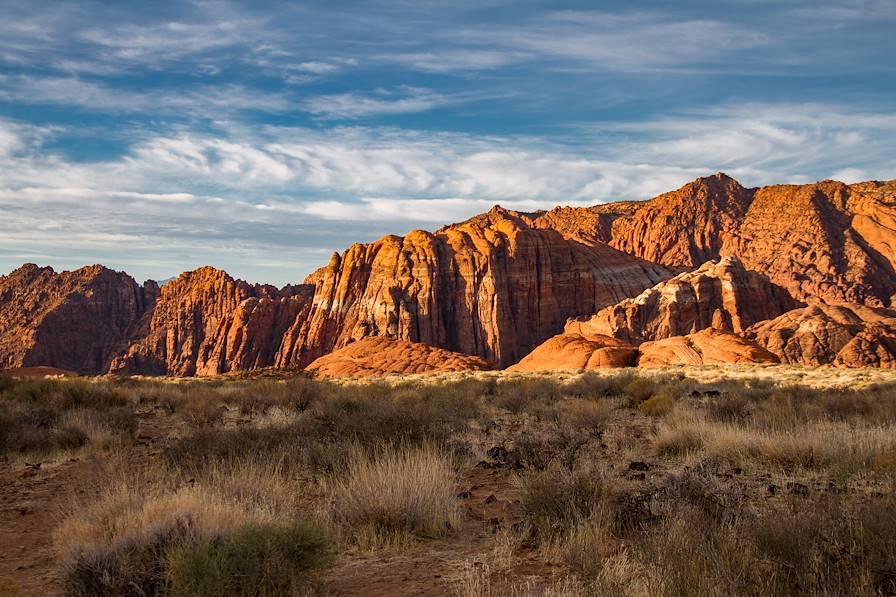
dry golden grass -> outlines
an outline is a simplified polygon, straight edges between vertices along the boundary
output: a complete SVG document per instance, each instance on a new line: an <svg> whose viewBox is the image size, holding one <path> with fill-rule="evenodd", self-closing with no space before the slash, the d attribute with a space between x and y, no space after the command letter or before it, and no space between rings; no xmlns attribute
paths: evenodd
<svg viewBox="0 0 896 597"><path fill-rule="evenodd" d="M891 471L896 460L896 425L868 425L837 421L814 421L784 429L763 429L740 424L712 421L693 411L677 413L661 424L655 436L656 451L661 455L679 455L698 451L707 456L724 458L737 463L752 462L791 470L797 468L835 468L848 471Z"/></svg>
<svg viewBox="0 0 896 597"><path fill-rule="evenodd" d="M333 504L331 514L334 520L348 529L348 533L356 538L364 535L365 542L381 540L384 544L392 542L404 535L431 537L443 537L461 524L459 505L455 496L456 474L449 460L431 445L418 448L380 448L368 453L357 451L344 474L332 481Z"/></svg>
<svg viewBox="0 0 896 597"><path fill-rule="evenodd" d="M56 545L70 595L115 594L133 582L146 594L157 594L169 580L170 554L181 547L191 586L234 586L223 577L204 585L203 558L228 558L246 548L241 532L261 549L298 523L315 522L337 538L337 567L361 566L381 558L432 558L450 586L438 585L462 595L655 595L896 594L896 508L891 498L896 460L896 380L890 372L774 367L690 367L661 370L549 375L482 373L319 383L307 380L205 381L63 381L0 387L0 414L26 435L0 437L9 446L34 445L57 451L67 437L52 435L22 442L42 429L69 429L105 466L102 480L55 531ZM158 441L152 448L135 447L112 420L134 420L137 412ZM470 557L476 558L457 579L451 576ZM129 459L141 453L140 467Z"/></svg>

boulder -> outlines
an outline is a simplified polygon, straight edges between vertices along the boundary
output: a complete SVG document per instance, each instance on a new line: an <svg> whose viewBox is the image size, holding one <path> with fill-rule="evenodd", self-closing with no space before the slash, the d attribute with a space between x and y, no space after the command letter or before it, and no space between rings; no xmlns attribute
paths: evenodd
<svg viewBox="0 0 896 597"><path fill-rule="evenodd" d="M635 366L638 351L628 343L605 335L591 334L587 335L571 332L555 336L540 345L520 361L507 369L508 371L523 372L554 371L574 371Z"/></svg>
<svg viewBox="0 0 896 597"><path fill-rule="evenodd" d="M741 336L728 332L709 328L693 334L672 337L640 344L638 366L647 368L674 365L748 364L770 364L779 362L778 357L756 343Z"/></svg>
<svg viewBox="0 0 896 597"><path fill-rule="evenodd" d="M370 377L374 376L437 373L491 369L490 365L480 358L448 351L423 344L382 337L368 337L352 343L312 362L306 369L322 378L361 377Z"/></svg>

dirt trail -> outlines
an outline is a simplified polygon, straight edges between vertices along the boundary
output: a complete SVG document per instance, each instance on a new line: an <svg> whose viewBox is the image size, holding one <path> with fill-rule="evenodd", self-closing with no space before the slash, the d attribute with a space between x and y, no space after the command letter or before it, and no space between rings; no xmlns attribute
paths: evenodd
<svg viewBox="0 0 896 597"><path fill-rule="evenodd" d="M342 554L324 576L323 586L327 594L381 597L404 595L455 595L466 567L482 565L490 559L495 533L522 520L518 502L519 491L513 482L514 473L507 468L477 465L462 473L456 488L465 512L463 525L456 532L443 539L421 540L409 548L370 554L353 551ZM0 470L0 597L39 595L43 597L62 595L62 586L52 547L53 532L75 497L84 497L95 485L93 480L102 463L89 455L42 465L36 470L24 465L2 464ZM127 458L136 465L157 459L176 423L170 415L154 412L138 413L139 425L135 445ZM524 576L527 570L514 570Z"/></svg>
<svg viewBox="0 0 896 597"><path fill-rule="evenodd" d="M70 460L58 463L44 464L37 471L30 467L6 465L0 475L0 596L13 595L39 595L48 597L63 594L52 548L52 534L63 512L75 493L85 491L85 481L90 474L94 465L84 460Z"/></svg>
<svg viewBox="0 0 896 597"><path fill-rule="evenodd" d="M53 549L53 532L76 497L83 496L95 486L93 481L101 464L93 455L85 454L76 458L62 459L40 464L39 468L20 463L12 464L0 463L0 597L29 596L54 597L64 593ZM150 458L157 450L158 443L168 433L153 412L138 413L139 422L133 456L135 461Z"/></svg>

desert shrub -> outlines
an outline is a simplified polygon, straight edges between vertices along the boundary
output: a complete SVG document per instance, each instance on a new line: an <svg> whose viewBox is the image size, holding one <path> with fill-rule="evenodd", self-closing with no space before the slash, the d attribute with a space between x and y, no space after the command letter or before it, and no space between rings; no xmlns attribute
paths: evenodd
<svg viewBox="0 0 896 597"><path fill-rule="evenodd" d="M284 381L274 380L266 380L237 383L223 387L220 392L228 404L237 406L242 414L263 414L276 407L288 412L300 413L306 410L327 392L329 386L324 382L319 382L303 376L297 376Z"/></svg>
<svg viewBox="0 0 896 597"><path fill-rule="evenodd" d="M405 449L386 448L369 453L359 453L351 460L345 473L332 481L334 500L331 513L334 519L347 527L357 536L364 533L370 533L387 542L391 536L409 534L426 537L444 536L460 524L459 506L455 496L455 474L450 462L436 448L425 446L421 448Z"/></svg>
<svg viewBox="0 0 896 597"><path fill-rule="evenodd" d="M682 508L672 517L664 521L644 536L636 545L637 557L641 561L647 587L647 594L672 596L689 595L727 596L734 595L771 594L766 591L756 590L756 562L752 550L744 546L742 539L731 525L713 524L686 508Z"/></svg>
<svg viewBox="0 0 896 597"><path fill-rule="evenodd" d="M498 380L494 377L467 377L459 379L452 380L437 384L427 384L425 386L413 388L432 398L452 401L453 403L467 407L478 409L480 399L494 396L498 390Z"/></svg>
<svg viewBox="0 0 896 597"><path fill-rule="evenodd" d="M661 493L675 505L686 504L696 509L697 512L715 521L729 520L737 517L746 503L747 497L742 488L736 483L726 482L711 472L707 466L703 465L671 474L665 478L660 488Z"/></svg>
<svg viewBox="0 0 896 597"><path fill-rule="evenodd" d="M450 406L450 401L431 399L413 392L404 391L374 399L367 396L346 392L321 401L310 411L306 432L314 436L335 441L358 443L365 446L373 446L385 443L396 444L419 445L426 442L443 442L455 432L465 427L467 419L470 415Z"/></svg>
<svg viewBox="0 0 896 597"><path fill-rule="evenodd" d="M235 461L256 453L278 454L282 457L286 455L287 446L299 442L295 432L290 428L273 428L261 429L253 427L245 427L236 429L200 429L190 435L173 441L162 450L162 458L168 465L197 473L215 462Z"/></svg>
<svg viewBox="0 0 896 597"><path fill-rule="evenodd" d="M735 422L744 420L749 414L751 405L751 401L741 393L736 392L734 393L724 393L717 397L707 400L705 408L707 416L710 420L725 422Z"/></svg>
<svg viewBox="0 0 896 597"><path fill-rule="evenodd" d="M137 424L132 402L127 391L107 383L81 380L26 379L9 381L0 393L0 453L49 456L56 452L75 449L90 443L98 448L104 448L114 441L123 440L133 436Z"/></svg>
<svg viewBox="0 0 896 597"><path fill-rule="evenodd" d="M224 400L220 393L212 388L197 384L188 388L180 397L176 405L176 411L188 425L195 427L211 427L220 422L225 411Z"/></svg>
<svg viewBox="0 0 896 597"><path fill-rule="evenodd" d="M636 374L630 370L611 374L602 374L594 372L585 372L563 387L564 394L586 399L599 399L625 395L626 387L634 381Z"/></svg>
<svg viewBox="0 0 896 597"><path fill-rule="evenodd" d="M556 424L543 425L517 437L511 452L511 458L513 466L543 470L553 465L560 466L568 470L572 469L585 449L593 439L600 437L603 422L599 422L600 427L575 427L570 425Z"/></svg>
<svg viewBox="0 0 896 597"><path fill-rule="evenodd" d="M573 526L560 541L551 546L559 559L581 576L591 578L600 576L604 569L606 560L621 553L623 543L614 531L614 523L608 511L600 511L592 514L590 518L582 520Z"/></svg>
<svg viewBox="0 0 896 597"><path fill-rule="evenodd" d="M330 441L326 438L307 433L308 426L301 424L288 424L284 426L257 428L248 426L235 429L199 429L191 435L173 441L162 450L162 458L166 465L189 476L201 475L205 471L222 463L238 463L264 454L268 461L275 462L282 470L292 473L309 473L317 477L343 470L357 444L346 438Z"/></svg>
<svg viewBox="0 0 896 597"><path fill-rule="evenodd" d="M642 377L638 377L633 380L626 386L625 391L630 406L637 406L651 397L657 391L657 383L651 379Z"/></svg>
<svg viewBox="0 0 896 597"><path fill-rule="evenodd" d="M662 422L655 434L653 440L654 446L658 454L664 456L679 456L702 449L704 444L704 428L703 421L699 419L691 412L679 410Z"/></svg>
<svg viewBox="0 0 896 597"><path fill-rule="evenodd" d="M51 455L56 452L76 449L85 445L89 440L88 436L81 430L73 427L47 427L31 424L27 418L23 419L9 416L0 413L0 454L11 454L28 455L38 458Z"/></svg>
<svg viewBox="0 0 896 597"><path fill-rule="evenodd" d="M75 408L87 408L102 409L130 405L130 395L127 390L105 382L92 381L77 379L62 380L52 379L24 379L15 381L4 390L2 396L7 400L33 406L39 406L56 411L68 410Z"/></svg>
<svg viewBox="0 0 896 597"><path fill-rule="evenodd" d="M104 411L82 408L63 411L56 411L41 407L32 408L27 406L0 403L0 453L27 455L34 457L45 457L61 451L72 450L88 445L98 449L104 449L123 442L133 437L137 423L135 413L128 407L114 407Z"/></svg>
<svg viewBox="0 0 896 597"><path fill-rule="evenodd" d="M530 472L520 478L521 505L538 538L542 542L566 536L583 521L591 519L607 509L613 494L612 488L605 475L592 469L583 469L571 471L556 467L545 470Z"/></svg>
<svg viewBox="0 0 896 597"><path fill-rule="evenodd" d="M507 379L497 384L493 404L514 414L518 414L535 405L547 403L557 400L562 394L561 389L557 381L549 378L533 377Z"/></svg>
<svg viewBox="0 0 896 597"><path fill-rule="evenodd" d="M309 583L309 574L324 567L330 560L329 541L325 533L317 527L306 524L283 526L268 524L252 524L239 529L232 534L175 549L167 557L168 596L177 597L202 597L216 595L226 595L252 597L261 596L270 597L295 594Z"/></svg>
<svg viewBox="0 0 896 597"><path fill-rule="evenodd" d="M15 380L11 377L7 375L0 374L0 394L4 393L15 385Z"/></svg>
<svg viewBox="0 0 896 597"><path fill-rule="evenodd" d="M601 435L612 412L611 406L606 401L598 401L574 399L558 401L549 413L550 418L555 421L563 428L580 430L596 437Z"/></svg>
<svg viewBox="0 0 896 597"><path fill-rule="evenodd" d="M253 515L236 504L226 502L207 490L199 487L187 488L171 493L147 493L147 487L137 485L106 489L101 499L86 504L71 513L55 531L54 536L66 594L75 596L160 595L165 585L166 556L171 550L181 546L225 535L253 521Z"/></svg>
<svg viewBox="0 0 896 597"><path fill-rule="evenodd" d="M649 416L656 417L664 416L673 410L676 404L676 392L669 386L663 386L649 398L640 403L638 408L643 413Z"/></svg>
<svg viewBox="0 0 896 597"><path fill-rule="evenodd" d="M138 423L136 413L129 407L113 407L102 411L84 408L71 410L60 416L60 426L64 429L74 430L85 436L93 448L103 449L119 445L134 437Z"/></svg>
<svg viewBox="0 0 896 597"><path fill-rule="evenodd" d="M789 593L870 595L893 594L896 588L896 505L891 496L874 498L863 503L848 503L841 497L819 496L807 503L805 499L795 499L766 509L745 528L745 536L749 538L758 556L768 563L768 577L774 580L773 591L779 594Z"/></svg>
<svg viewBox="0 0 896 597"><path fill-rule="evenodd" d="M177 383L153 381L145 381L136 385L132 390L135 396L137 403L141 405L152 405L162 409L172 414L176 412L183 395L192 384L188 383Z"/></svg>

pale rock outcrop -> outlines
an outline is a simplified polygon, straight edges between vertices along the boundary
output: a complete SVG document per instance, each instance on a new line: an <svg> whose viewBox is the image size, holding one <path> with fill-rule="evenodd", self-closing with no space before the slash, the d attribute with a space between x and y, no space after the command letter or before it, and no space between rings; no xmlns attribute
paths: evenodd
<svg viewBox="0 0 896 597"><path fill-rule="evenodd" d="M486 370L492 368L489 364L477 357L455 353L423 344L381 337L368 337L352 343L312 362L306 369L322 378L359 377L383 376L393 374L418 374Z"/></svg>
<svg viewBox="0 0 896 597"><path fill-rule="evenodd" d="M625 300L603 309L585 321L569 321L564 332L599 334L616 337L636 345L646 341L690 334L708 327L740 334L757 322L770 319L799 306L784 290L770 283L766 277L758 273L745 270L735 258L724 258L717 262L711 260L693 271L682 273L645 291L635 298Z"/></svg>
<svg viewBox="0 0 896 597"><path fill-rule="evenodd" d="M748 336L780 357L783 363L815 366L820 365L833 365L845 367L860 367L869 366L889 368L896 368L896 311L882 308L875 308L853 303L831 305L817 303L806 307L790 311L772 320L756 324L748 331Z"/></svg>
<svg viewBox="0 0 896 597"><path fill-rule="evenodd" d="M778 357L756 343L741 336L729 332L708 328L693 334L672 337L640 344L638 366L646 368L674 365L748 364L770 364L779 362Z"/></svg>

